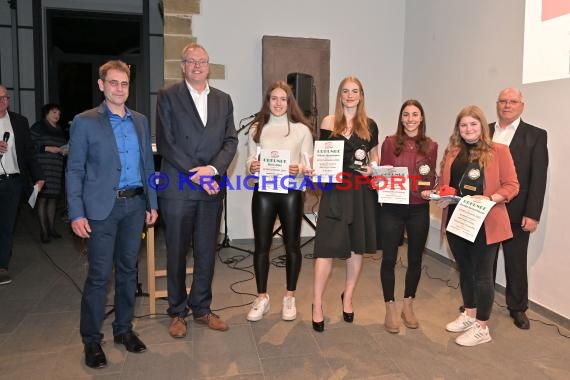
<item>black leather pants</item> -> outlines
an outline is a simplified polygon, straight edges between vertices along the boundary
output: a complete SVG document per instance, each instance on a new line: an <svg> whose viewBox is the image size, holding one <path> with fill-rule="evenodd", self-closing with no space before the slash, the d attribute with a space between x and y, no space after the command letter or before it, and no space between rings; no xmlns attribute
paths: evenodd
<svg viewBox="0 0 570 380"><path fill-rule="evenodd" d="M302 258L300 247L300 235L303 210L303 192L298 190L291 190L286 194L259 192L256 187L253 194L252 205L252 216L255 242L254 263L254 268L258 293L266 293L269 268L269 253L272 241L275 221L278 215L281 225L286 254L286 271L287 291L295 291L301 266Z"/></svg>

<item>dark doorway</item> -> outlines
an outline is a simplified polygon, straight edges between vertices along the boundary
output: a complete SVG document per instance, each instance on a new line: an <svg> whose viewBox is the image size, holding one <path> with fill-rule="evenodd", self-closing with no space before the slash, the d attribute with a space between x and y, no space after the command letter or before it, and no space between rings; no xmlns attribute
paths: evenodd
<svg viewBox="0 0 570 380"><path fill-rule="evenodd" d="M57 10L46 10L47 54L48 101L61 104L62 112L61 125L66 128L75 115L99 104L103 99L97 85L99 66L109 59L121 59L131 66L130 92L127 107L144 111L145 106L144 102L136 103L142 96L138 92L144 87L137 83L140 79L136 74L141 64L142 19L140 15Z"/></svg>

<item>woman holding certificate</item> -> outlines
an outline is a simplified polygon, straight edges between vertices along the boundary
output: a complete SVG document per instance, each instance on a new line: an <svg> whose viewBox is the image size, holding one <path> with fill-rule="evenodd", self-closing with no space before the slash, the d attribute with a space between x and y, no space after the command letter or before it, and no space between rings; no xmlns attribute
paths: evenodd
<svg viewBox="0 0 570 380"><path fill-rule="evenodd" d="M274 224L278 215L281 224L286 254L286 292L283 299L282 320L290 321L296 319L295 291L301 265L300 235L304 202L301 188L304 178L303 156L313 157L313 135L309 125L293 96L291 89L285 81L277 81L270 86L266 92L261 109L256 115L249 133L247 168L248 173L256 175L260 172L260 152L264 150L285 151L289 153L289 174L291 178L287 192L267 192L258 183L254 189L252 201L252 215L255 245L255 249L253 261L258 295L247 315L248 321L259 321L270 309L270 300L267 291L267 284L269 269L269 253L272 241Z"/></svg>
<svg viewBox="0 0 570 380"><path fill-rule="evenodd" d="M353 323L354 315L352 302L353 292L358 280L362 264L362 253L376 251L375 220L376 194L368 185L363 185L362 176L370 176L378 158L378 128L375 122L367 117L365 109L365 99L362 84L356 77L347 77L342 80L338 88L335 113L327 116L323 119L320 131L321 140L339 140L344 142L342 187L335 185L324 191L320 203L314 250L315 261L312 318L313 329L318 332L324 331L324 316L322 304L322 298L332 267L332 258L341 258L346 260L346 278L343 291L340 297L342 304L342 314L345 322Z"/></svg>
<svg viewBox="0 0 570 380"><path fill-rule="evenodd" d="M475 202L494 202L473 242L447 231L446 233L449 245L457 263L460 275L460 286L465 310L453 321L446 325L447 330L453 332L464 332L454 340L458 345L471 346L489 342L491 338L487 324L490 317L494 296L493 266L499 243L512 237L510 223L505 204L518 195L519 185L513 161L508 146L492 142L487 121L481 109L476 106L467 106L460 111L456 119L455 126L441 164L441 186L451 186L459 196L472 196ZM456 206L451 204L446 200L439 200L436 205L446 209L442 218L448 224ZM423 192L424 196L429 197L429 192Z"/></svg>
<svg viewBox="0 0 570 380"><path fill-rule="evenodd" d="M381 148L381 165L407 168L410 177L409 186L409 204L382 203L382 222L379 226L382 244L383 256L380 271L381 282L386 306L385 329L392 333L399 333L399 326L394 293L395 283L395 267L400 240L405 228L407 233L408 265L406 272L403 306L401 316L405 326L414 329L419 328L419 323L414 313L413 304L421 274L422 257L429 230L430 219L429 214L429 201L421 197L421 190L430 190L435 186L436 172L435 174L438 144L425 135L426 124L423 106L416 100L406 100L400 110L396 134L385 138Z"/></svg>

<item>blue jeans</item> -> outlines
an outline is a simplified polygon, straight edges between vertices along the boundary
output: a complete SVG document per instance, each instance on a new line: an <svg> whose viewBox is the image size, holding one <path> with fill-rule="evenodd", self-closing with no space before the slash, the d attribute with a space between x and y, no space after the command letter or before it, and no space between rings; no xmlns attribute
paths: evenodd
<svg viewBox="0 0 570 380"><path fill-rule="evenodd" d="M467 308L476 308L476 319L483 321L487 321L490 317L495 294L493 272L493 266L498 248L499 243L487 244L486 239L485 227L483 225L473 243L449 232L446 232L448 243L456 261L460 276L460 286L463 299L463 305Z"/></svg>
<svg viewBox="0 0 570 380"><path fill-rule="evenodd" d="M146 204L144 196L140 195L130 198L116 199L114 206L109 216L103 220L88 220L92 231L88 243L88 258L89 268L83 291L81 306L80 332L83 343L100 343L103 337L101 330L105 314L105 308L107 301L107 288L114 264L115 268L115 295L114 299L115 317L113 324L113 335L119 335L131 331L135 303L137 268L137 260L145 218Z"/></svg>

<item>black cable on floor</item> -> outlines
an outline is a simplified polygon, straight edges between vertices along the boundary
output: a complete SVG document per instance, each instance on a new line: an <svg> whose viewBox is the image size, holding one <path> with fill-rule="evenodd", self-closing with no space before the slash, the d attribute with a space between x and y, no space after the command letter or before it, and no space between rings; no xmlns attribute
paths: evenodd
<svg viewBox="0 0 570 380"><path fill-rule="evenodd" d="M68 273L55 262L45 249L43 243L39 242L34 239L30 226L26 223L26 229L30 236L35 240L40 252L45 256L52 265L68 279L79 293L79 294L83 295L82 289Z"/></svg>

